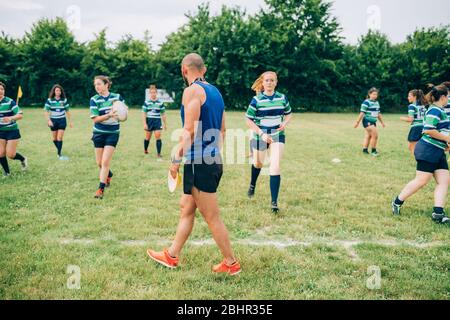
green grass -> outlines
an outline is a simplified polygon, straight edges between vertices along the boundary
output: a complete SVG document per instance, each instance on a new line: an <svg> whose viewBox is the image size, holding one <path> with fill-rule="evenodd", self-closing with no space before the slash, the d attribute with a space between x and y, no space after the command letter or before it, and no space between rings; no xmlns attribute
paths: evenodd
<svg viewBox="0 0 450 320"><path fill-rule="evenodd" d="M181 267L175 271L164 270L147 259L145 251L149 247L161 249L173 238L178 219L179 190L174 196L168 193L166 183L168 163L158 163L154 158L154 140L151 145L152 156L143 156L143 136L139 111L133 109L129 121L123 125L121 141L113 161L114 181L103 202L92 199L99 180L91 138L91 124L87 110L73 110L75 128L67 131L64 147L65 154L72 159L68 162L58 162L42 112L25 108L25 118L20 124L23 139L18 150L29 158L30 170L21 173L18 163L10 163L14 176L0 181L0 298L5 299L450 299L450 228L434 224L430 217L433 200L433 183L405 204L402 217L396 218L390 214L390 201L415 174L415 162L407 150L408 125L400 123L397 115L385 115L388 128L380 130L379 158L364 156L360 149L364 131L351 128L357 115L329 114L297 114L289 129L285 156L282 166L281 216L275 217L269 212L270 194L267 175L260 178L256 198L250 202L246 197L250 171L249 165L227 165L220 189L221 214L229 229L236 253L243 265L243 273L235 278L212 275L210 266L222 260L217 248L209 243L201 246L202 241L211 239L206 223L199 216L191 239L181 259ZM179 113L171 111L168 116L169 129L164 138L165 159L176 142L170 141L170 133L180 126ZM66 271L68 265L80 266L81 272L81 290L69 290L66 285L69 276ZM382 276L381 289L373 290L367 289L368 270L372 266L379 266ZM228 113L228 128L246 128L242 113ZM331 163L332 158L342 159L339 165Z"/></svg>

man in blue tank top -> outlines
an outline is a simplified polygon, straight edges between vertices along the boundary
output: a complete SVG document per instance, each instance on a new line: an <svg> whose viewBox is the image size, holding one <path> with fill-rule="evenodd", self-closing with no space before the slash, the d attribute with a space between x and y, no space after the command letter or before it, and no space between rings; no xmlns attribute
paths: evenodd
<svg viewBox="0 0 450 320"><path fill-rule="evenodd" d="M223 171L223 166L220 151L225 134L225 111L223 99L218 89L205 81L204 77L207 70L202 57L197 54L189 54L183 59L181 69L183 77L188 86L183 93L181 113L184 130L179 144L172 160L171 173L174 178L178 174L183 157L187 158L184 167L184 194L180 200L181 216L175 239L170 248L158 253L149 249L147 253L151 259L169 268L177 268L180 254L193 229L196 211L198 208L206 221L212 234L224 257L221 263L213 267L213 271L217 273L226 273L234 276L241 272L240 264L235 258L231 246L227 229L221 219L216 193L219 186Z"/></svg>

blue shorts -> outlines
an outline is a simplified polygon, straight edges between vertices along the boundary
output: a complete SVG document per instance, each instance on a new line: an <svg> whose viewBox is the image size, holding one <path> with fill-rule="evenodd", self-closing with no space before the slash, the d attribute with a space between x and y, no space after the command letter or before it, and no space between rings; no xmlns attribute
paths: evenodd
<svg viewBox="0 0 450 320"><path fill-rule="evenodd" d="M53 132L60 130L66 130L67 125L67 121L66 118L62 118L58 119L50 119L54 125L49 129Z"/></svg>
<svg viewBox="0 0 450 320"><path fill-rule="evenodd" d="M262 140L252 139L250 145L251 145L251 149L259 151L265 151L270 148L270 145L265 142ZM276 143L280 143L285 144L286 142L286 136L284 135L280 135L272 142Z"/></svg>
<svg viewBox="0 0 450 320"><path fill-rule="evenodd" d="M5 141L14 140L19 140L21 137L20 132L17 128L17 130L4 131L0 131L0 140L7 140Z"/></svg>
<svg viewBox="0 0 450 320"><path fill-rule="evenodd" d="M414 126L413 128L412 126L408 137L408 141L411 142L417 142L421 140L423 132L423 126Z"/></svg>
<svg viewBox="0 0 450 320"><path fill-rule="evenodd" d="M377 124L376 122L372 122L365 119L363 119L362 123L364 128L367 128L371 126L375 126L376 128Z"/></svg>
<svg viewBox="0 0 450 320"><path fill-rule="evenodd" d="M118 144L120 135L118 134L110 134L98 133L94 133L92 138L95 148L105 148L106 146L110 146L116 148L117 144Z"/></svg>
<svg viewBox="0 0 450 320"><path fill-rule="evenodd" d="M163 128L161 119L151 118L147 118L147 122L148 130L147 130L148 132L161 131Z"/></svg>

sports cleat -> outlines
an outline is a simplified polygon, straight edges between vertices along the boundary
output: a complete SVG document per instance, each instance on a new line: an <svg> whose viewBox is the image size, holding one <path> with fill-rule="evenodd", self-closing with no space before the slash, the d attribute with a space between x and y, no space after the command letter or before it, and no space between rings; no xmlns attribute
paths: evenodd
<svg viewBox="0 0 450 320"><path fill-rule="evenodd" d="M234 264L230 265L227 264L225 260L224 261L217 265L212 268L212 271L215 273L225 273L231 276L234 276L238 274L242 271L240 264L236 261Z"/></svg>
<svg viewBox="0 0 450 320"><path fill-rule="evenodd" d="M108 177L107 179L106 186L108 188L111 186L112 178Z"/></svg>
<svg viewBox="0 0 450 320"><path fill-rule="evenodd" d="M157 161L160 162L164 161L163 160L162 156L160 155L157 156Z"/></svg>
<svg viewBox="0 0 450 320"><path fill-rule="evenodd" d="M168 268L172 269L176 269L178 265L179 261L179 258L175 258L171 257L167 249L162 252L157 252L150 249L147 250L147 255L153 260L158 263Z"/></svg>
<svg viewBox="0 0 450 320"><path fill-rule="evenodd" d="M248 196L250 199L254 197L255 195L255 187L251 186L250 185L248 192Z"/></svg>
<svg viewBox="0 0 450 320"><path fill-rule="evenodd" d="M397 205L394 200L392 203L392 211L393 215L398 216L401 214L401 205Z"/></svg>
<svg viewBox="0 0 450 320"><path fill-rule="evenodd" d="M25 157L23 161L21 161L22 170L24 171L27 170L28 166L28 159L26 158Z"/></svg>
<svg viewBox="0 0 450 320"><path fill-rule="evenodd" d="M3 179L9 178L11 175L12 174L8 173L4 172L2 176Z"/></svg>
<svg viewBox="0 0 450 320"><path fill-rule="evenodd" d="M144 153L146 155L150 154L149 153L148 150L145 150Z"/></svg>
<svg viewBox="0 0 450 320"><path fill-rule="evenodd" d="M61 161L67 161L70 159L66 156L61 156L63 155L59 156L58 155L58 159Z"/></svg>
<svg viewBox="0 0 450 320"><path fill-rule="evenodd" d="M438 214L433 212L432 217L433 221L440 224L446 224L450 225L450 218L448 217L444 214Z"/></svg>
<svg viewBox="0 0 450 320"><path fill-rule="evenodd" d="M378 157L379 156L378 152L373 152L370 154L374 157Z"/></svg>
<svg viewBox="0 0 450 320"><path fill-rule="evenodd" d="M99 188L96 192L95 197L95 199L103 199L104 195L104 190L100 189Z"/></svg>
<svg viewBox="0 0 450 320"><path fill-rule="evenodd" d="M272 202L272 213L277 214L278 214L280 210L279 209L278 204L274 202Z"/></svg>
<svg viewBox="0 0 450 320"><path fill-rule="evenodd" d="M368 150L363 150L363 153L367 155L369 155L369 154Z"/></svg>

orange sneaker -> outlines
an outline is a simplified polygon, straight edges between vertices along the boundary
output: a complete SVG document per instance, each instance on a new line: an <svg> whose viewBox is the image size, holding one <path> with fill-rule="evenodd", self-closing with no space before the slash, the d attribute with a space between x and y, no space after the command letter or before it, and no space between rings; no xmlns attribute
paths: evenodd
<svg viewBox="0 0 450 320"><path fill-rule="evenodd" d="M111 186L112 178L107 177L109 178L107 178L106 187L109 188Z"/></svg>
<svg viewBox="0 0 450 320"><path fill-rule="evenodd" d="M236 261L233 265L228 265L225 260L223 262L213 267L213 272L218 273L226 273L230 275L230 276L234 276L238 274L242 271L239 262Z"/></svg>
<svg viewBox="0 0 450 320"><path fill-rule="evenodd" d="M156 252L150 249L146 251L148 255L151 259L160 264L171 269L173 269L177 268L179 262L179 258L174 258L170 256L167 249L162 252Z"/></svg>
<svg viewBox="0 0 450 320"><path fill-rule="evenodd" d="M95 198L98 199L103 199L104 193L105 192L101 189L99 189L96 191Z"/></svg>

